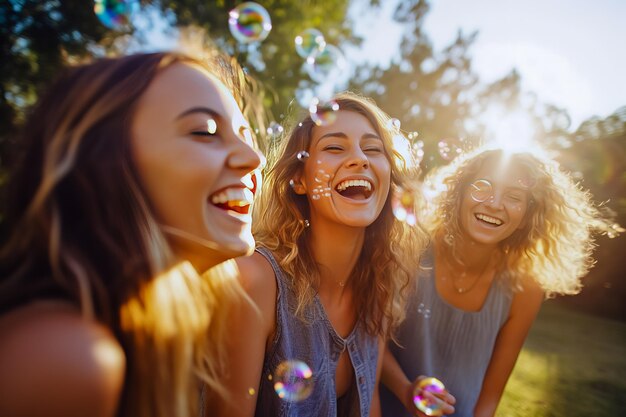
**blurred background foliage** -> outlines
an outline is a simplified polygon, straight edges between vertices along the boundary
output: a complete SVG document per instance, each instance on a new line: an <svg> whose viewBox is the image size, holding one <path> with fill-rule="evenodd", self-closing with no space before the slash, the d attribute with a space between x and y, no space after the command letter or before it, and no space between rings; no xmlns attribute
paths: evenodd
<svg viewBox="0 0 626 417"><path fill-rule="evenodd" d="M207 34L214 43L237 58L262 87L264 104L268 111L268 119L281 123L294 106L294 98L313 85L303 69L304 60L295 54L293 40L305 28L318 28L324 35L327 42L342 48L359 46L362 40L355 34L353 17L348 12L352 2L361 2L370 13L376 13L381 6L377 0L337 0L327 1L305 0L268 0L259 2L270 12L273 29L261 44L239 45L229 32L227 13L241 1L219 1L178 0L141 1L142 21L124 29L113 30L102 25L94 13L92 0L0 0L0 188L6 181L8 168L19 146L16 135L28 109L36 100L38 93L51 81L64 65L95 57L138 50L148 42L148 32L160 22L166 22L162 37L175 38L179 30L191 27ZM401 121L403 132L418 132L413 139L423 142L424 156L422 167L424 171L447 162L438 150L439 142L446 138L461 149L471 146L488 136L491 125L503 114L522 115L537 141L555 152L562 165L600 200L617 212L618 222L626 225L626 105L605 119L594 117L572 127L567 110L538 100L532 92L523 92L520 86L523 75L514 70L494 83L483 83L472 67L471 48L478 33L458 33L456 40L440 51L435 51L422 25L430 7L427 0L406 0L399 3L393 19L404 28L404 36L396 55L389 66L357 65L346 87L372 97L387 113ZM596 253L598 263L586 279L584 291L579 296L563 298L559 301L593 313L626 321L626 270L620 240L600 236ZM516 131L503 133L517 141Z"/></svg>

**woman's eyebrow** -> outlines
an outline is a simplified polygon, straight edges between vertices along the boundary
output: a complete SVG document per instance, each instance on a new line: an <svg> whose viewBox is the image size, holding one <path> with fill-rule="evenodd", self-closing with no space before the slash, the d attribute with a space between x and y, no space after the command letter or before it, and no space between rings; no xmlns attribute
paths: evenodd
<svg viewBox="0 0 626 417"><path fill-rule="evenodd" d="M328 137L332 137L344 139L347 139L348 137L345 133L341 132L330 132L321 136L318 140L319 141L323 139ZM361 136L361 139L376 139L381 140L381 139L378 134L372 133L366 133Z"/></svg>
<svg viewBox="0 0 626 417"><path fill-rule="evenodd" d="M176 120L180 119L191 114L197 113L201 113L206 114L212 116L216 118L220 118L221 117L219 113L207 107L203 107L199 106L201 107L194 107L186 110L180 114L176 117Z"/></svg>

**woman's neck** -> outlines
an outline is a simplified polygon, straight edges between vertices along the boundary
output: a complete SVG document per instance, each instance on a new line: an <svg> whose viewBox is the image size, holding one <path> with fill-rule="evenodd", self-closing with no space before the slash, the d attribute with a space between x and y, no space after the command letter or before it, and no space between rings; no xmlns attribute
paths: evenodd
<svg viewBox="0 0 626 417"><path fill-rule="evenodd" d="M471 240L457 237L455 243L455 253L452 253L452 248L441 239L437 239L438 252L447 255L447 259L452 260L457 267L463 267L469 272L476 270L482 270L486 264L499 254L499 250L497 246L493 245L487 245L475 242Z"/></svg>
<svg viewBox="0 0 626 417"><path fill-rule="evenodd" d="M322 224L311 224L310 241L313 255L320 268L320 290L328 289L334 292L343 292L347 285L347 282L355 266L361 252L364 242L365 232L365 228L359 228L334 225L322 223Z"/></svg>

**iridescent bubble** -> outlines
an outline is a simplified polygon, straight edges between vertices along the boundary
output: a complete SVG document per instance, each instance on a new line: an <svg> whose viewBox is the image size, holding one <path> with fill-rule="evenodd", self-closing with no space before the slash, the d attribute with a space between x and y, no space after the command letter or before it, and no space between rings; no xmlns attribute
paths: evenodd
<svg viewBox="0 0 626 417"><path fill-rule="evenodd" d="M274 388L279 398L289 402L296 402L301 401L309 397L313 390L313 385L312 372L309 366L304 362L297 360L289 360L283 362L278 365L274 373Z"/></svg>
<svg viewBox="0 0 626 417"><path fill-rule="evenodd" d="M479 179L470 184L470 195L473 200L480 203L487 201L493 194L493 188L491 183L487 180Z"/></svg>
<svg viewBox="0 0 626 417"><path fill-rule="evenodd" d="M111 29L123 29L130 26L132 14L138 10L139 6L138 0L94 0L94 12L102 24Z"/></svg>
<svg viewBox="0 0 626 417"><path fill-rule="evenodd" d="M298 55L305 59L314 53L320 52L324 50L326 46L326 43L323 35L320 31L316 29L311 28L305 30L297 36L295 38L295 47Z"/></svg>
<svg viewBox="0 0 626 417"><path fill-rule="evenodd" d="M429 416L443 416L443 409L441 403L439 402L434 394L438 394L443 393L445 387L443 383L436 378L432 377L428 377L421 380L416 387L413 393L413 403L420 411Z"/></svg>
<svg viewBox="0 0 626 417"><path fill-rule="evenodd" d="M449 161L453 159L462 153L462 146L459 140L450 138L451 139L444 139L439 141L438 145L439 153L444 160Z"/></svg>
<svg viewBox="0 0 626 417"><path fill-rule="evenodd" d="M229 13L229 28L234 38L241 43L250 43L263 41L268 35L272 28L271 19L269 14L265 8L257 3L253 2L244 2L231 10Z"/></svg>
<svg viewBox="0 0 626 417"><path fill-rule="evenodd" d="M314 98L311 103L309 107L310 116L314 123L318 126L326 126L332 124L336 120L337 116L336 111L340 110L339 109L339 105L336 101L332 100L322 103L316 98Z"/></svg>
<svg viewBox="0 0 626 417"><path fill-rule="evenodd" d="M321 83L327 80L334 80L341 77L347 66L346 60L342 52L336 47L332 45L328 45L321 51L317 51L308 57L305 69L312 80Z"/></svg>
<svg viewBox="0 0 626 417"><path fill-rule="evenodd" d="M391 203L394 216L400 221L405 222L409 225L413 226L417 223L417 219L415 211L415 197L413 193L398 186L398 189L393 193Z"/></svg>
<svg viewBox="0 0 626 417"><path fill-rule="evenodd" d="M274 121L272 121L266 130L268 135L273 138L280 136L284 131L284 130L283 126L278 123Z"/></svg>
<svg viewBox="0 0 626 417"><path fill-rule="evenodd" d="M309 157L310 156L308 152L303 150L304 151L299 151L297 154L297 159L302 162L305 162Z"/></svg>
<svg viewBox="0 0 626 417"><path fill-rule="evenodd" d="M298 88L295 93L295 98L299 105L304 108L308 108L312 102L315 98L315 94L313 90L309 88Z"/></svg>
<svg viewBox="0 0 626 417"><path fill-rule="evenodd" d="M387 125L388 129L396 131L399 131L401 127L401 123L399 119L395 118L391 118L387 123Z"/></svg>

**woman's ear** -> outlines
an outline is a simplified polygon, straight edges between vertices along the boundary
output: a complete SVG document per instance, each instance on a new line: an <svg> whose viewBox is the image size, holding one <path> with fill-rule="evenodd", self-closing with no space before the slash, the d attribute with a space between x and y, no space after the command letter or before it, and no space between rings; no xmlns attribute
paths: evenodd
<svg viewBox="0 0 626 417"><path fill-rule="evenodd" d="M290 185L296 194L301 195L305 195L306 193L306 187L302 180L302 174L303 173L299 172L290 180Z"/></svg>

